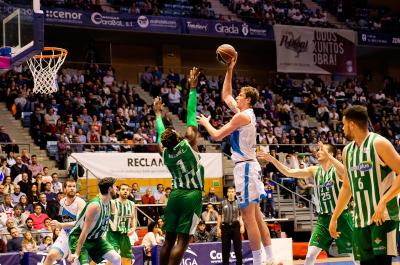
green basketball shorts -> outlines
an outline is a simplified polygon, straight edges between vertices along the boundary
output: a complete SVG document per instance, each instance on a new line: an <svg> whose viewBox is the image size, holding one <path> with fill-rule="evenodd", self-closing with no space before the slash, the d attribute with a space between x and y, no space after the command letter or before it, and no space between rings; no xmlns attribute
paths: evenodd
<svg viewBox="0 0 400 265"><path fill-rule="evenodd" d="M200 221L200 217L202 208L202 192L199 190L194 190L176 189L171 192L171 194L164 212L164 228L166 232L178 233L187 234L193 235L196 230L198 222Z"/></svg>
<svg viewBox="0 0 400 265"><path fill-rule="evenodd" d="M335 240L338 247L338 251L340 254L345 253L352 253L352 240L353 224L351 215L348 210L345 210L338 219L337 226L339 232L341 233L339 238ZM325 215L323 214L318 216L317 224L312 233L309 244L311 246L315 246L327 251L328 251L331 245L334 240L330 235L329 230L329 224L331 219L331 215Z"/></svg>
<svg viewBox="0 0 400 265"><path fill-rule="evenodd" d="M107 241L102 238L100 238L93 240L86 240L83 245L79 257L79 261L81 265L89 264L91 259L97 264L103 262L103 256L107 253L114 250L114 249ZM69 245L71 253L75 253L79 237L79 234L71 234L69 237Z"/></svg>
<svg viewBox="0 0 400 265"><path fill-rule="evenodd" d="M110 229L107 233L106 239L108 243L110 243L113 247L120 255L123 258L133 259L132 248L132 246L129 238L127 234L126 233L122 233L118 231L110 231Z"/></svg>

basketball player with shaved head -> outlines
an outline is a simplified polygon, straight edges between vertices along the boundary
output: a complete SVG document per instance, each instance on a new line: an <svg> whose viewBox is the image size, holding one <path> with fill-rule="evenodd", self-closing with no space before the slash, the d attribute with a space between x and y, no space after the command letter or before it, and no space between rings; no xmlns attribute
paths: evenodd
<svg viewBox="0 0 400 265"><path fill-rule="evenodd" d="M235 114L231 120L220 129L215 129L210 123L210 117L206 117L202 115L198 117L198 123L206 128L211 137L218 141L230 135L230 142L232 146L232 159L235 164L234 171L234 179L238 202L241 209L242 216L244 221L253 255L253 264L258 265L262 264L262 251L260 242L262 242L267 256L267 264L274 264L270 234L267 226L264 221L259 205L260 200L267 196L264 190L264 185L261 179L261 168L257 160L255 151L256 139L256 118L253 109L254 104L258 101L259 95L257 89L249 86L242 87L238 96L234 99L232 95L232 81L233 69L236 63L237 56L231 62L228 67L223 85L222 98L228 106Z"/></svg>
<svg viewBox="0 0 400 265"><path fill-rule="evenodd" d="M52 226L60 228L61 232L52 246L44 262L44 265L51 265L58 260L67 258L70 252L68 243L68 239L70 232L71 228L75 225L75 221L85 206L86 202L84 200L77 196L77 188L76 181L72 179L67 179L64 184L64 189L67 196L60 200L60 209L61 223L56 220L51 221Z"/></svg>
<svg viewBox="0 0 400 265"><path fill-rule="evenodd" d="M344 169L343 165L338 161L339 168L335 170L335 164L332 163L330 158L336 151L335 147L329 144L324 144L320 143L317 157L319 165L301 169L290 169L271 155L260 152L257 155L259 159L267 161L271 163L284 175L288 177L301 178L313 178L315 183L314 192L316 200L316 207L318 214L317 224L312 232L306 257L304 264L309 265L315 264L316 259L322 250L328 251L334 240L329 233L329 223L333 212L335 208L340 189L342 185L342 176ZM335 241L340 254L344 253L352 255L352 237L353 225L351 215L347 207L338 220L340 229L342 236Z"/></svg>
<svg viewBox="0 0 400 265"><path fill-rule="evenodd" d="M397 255L397 231L399 227L399 207L397 197L400 191L400 156L390 142L385 138L368 130L369 119L367 109L363 106L355 105L346 109L343 114L344 136L351 141L343 150L343 161L345 168L343 176L343 185L340 191L337 203L330 222L329 232L333 238L339 238L344 235L337 231L340 226L338 222L339 217L346 208L351 198L354 198L354 216L353 249L356 260L360 261L361 265L388 265L392 263L392 257Z"/></svg>
<svg viewBox="0 0 400 265"><path fill-rule="evenodd" d="M162 115L163 105L160 98L156 98L154 104L153 108L156 115L156 122L159 138L160 147L162 152L163 162L168 169L172 176L172 191L168 200L164 213L165 224L163 228L166 232L165 241L161 249L159 261L161 265L179 265L188 246L190 237L195 231L200 218L202 206L202 193L204 186L204 169L201 164L200 157L197 146L197 129L198 125L196 119L197 97L196 87L199 74L199 70L194 67L190 72L189 80L190 88L189 97L187 105L187 128L185 136L181 136L172 128L165 129L162 119Z"/></svg>

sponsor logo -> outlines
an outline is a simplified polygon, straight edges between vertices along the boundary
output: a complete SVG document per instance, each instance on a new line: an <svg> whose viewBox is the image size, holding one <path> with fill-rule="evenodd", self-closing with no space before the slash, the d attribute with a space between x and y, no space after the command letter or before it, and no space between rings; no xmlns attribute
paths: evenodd
<svg viewBox="0 0 400 265"><path fill-rule="evenodd" d="M68 21L79 21L83 18L82 17L83 14L79 12L75 12L58 10L45 10L46 18L48 19L52 19Z"/></svg>
<svg viewBox="0 0 400 265"><path fill-rule="evenodd" d="M197 23L190 22L192 21L187 21L186 23L188 28L192 30L195 30L207 32L208 26L208 24L203 24L196 22Z"/></svg>
<svg viewBox="0 0 400 265"><path fill-rule="evenodd" d="M190 257L184 257L181 262L180 265L197 265L199 264L196 258L198 257L196 253L189 247L188 248L186 251L187 254L190 254Z"/></svg>
<svg viewBox="0 0 400 265"><path fill-rule="evenodd" d="M380 244L382 241L379 237L374 240L374 241L376 244Z"/></svg>
<svg viewBox="0 0 400 265"><path fill-rule="evenodd" d="M247 36L249 32L249 26L245 23L243 24L242 25L242 32L244 36Z"/></svg>
<svg viewBox="0 0 400 265"><path fill-rule="evenodd" d="M110 16L101 14L97 12L93 12L91 16L91 20L94 24L99 25L113 26L117 26L124 27L124 25L120 18L116 16Z"/></svg>
<svg viewBox="0 0 400 265"><path fill-rule="evenodd" d="M294 35L293 32L289 31L282 35L281 40L279 46L283 46L287 49L292 50L296 52L296 57L299 57L300 53L305 52L308 50L308 40L304 41L302 40L301 35L297 36Z"/></svg>
<svg viewBox="0 0 400 265"><path fill-rule="evenodd" d="M239 34L239 28L233 24L228 25L224 25L220 23L216 23L214 28L216 32L221 33L237 35Z"/></svg>
<svg viewBox="0 0 400 265"><path fill-rule="evenodd" d="M139 27L143 28L147 28L149 25L149 21L147 17L142 15L143 16L139 16L137 20L137 24L138 22Z"/></svg>
<svg viewBox="0 0 400 265"><path fill-rule="evenodd" d="M363 162L362 162L358 165L350 167L350 171L355 171L366 172L372 169L373 167L372 162L370 161L365 161Z"/></svg>

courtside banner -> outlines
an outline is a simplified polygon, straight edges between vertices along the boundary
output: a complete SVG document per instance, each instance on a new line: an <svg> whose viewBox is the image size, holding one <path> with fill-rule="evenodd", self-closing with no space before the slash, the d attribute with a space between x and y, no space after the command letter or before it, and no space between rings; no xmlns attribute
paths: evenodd
<svg viewBox="0 0 400 265"><path fill-rule="evenodd" d="M277 72L296 73L333 74L355 75L357 71L356 66L356 33L350 30L346 30L319 28L304 27L296 26L274 25L274 32L276 44L277 62Z"/></svg>
<svg viewBox="0 0 400 265"><path fill-rule="evenodd" d="M72 153L68 159L68 164L78 161L83 167L89 169L89 177L94 178L93 174L99 178L110 176L121 178L171 178L171 175L168 170L164 165L161 155L157 153L98 153ZM220 178L223 176L222 163L222 153L201 153L201 163L203 164L205 171L205 178Z"/></svg>

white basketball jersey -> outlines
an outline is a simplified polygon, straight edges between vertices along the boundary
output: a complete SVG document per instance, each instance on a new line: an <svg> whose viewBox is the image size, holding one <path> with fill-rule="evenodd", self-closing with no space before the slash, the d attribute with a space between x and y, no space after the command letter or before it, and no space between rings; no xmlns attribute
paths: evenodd
<svg viewBox="0 0 400 265"><path fill-rule="evenodd" d="M77 217L78 207L78 203L81 202L85 203L85 201L79 197L76 197L72 204L70 205L66 205L66 198L62 198L60 201L60 210L61 222L63 223L76 221ZM68 235L71 229L69 228L64 228L64 229L67 234Z"/></svg>
<svg viewBox="0 0 400 265"><path fill-rule="evenodd" d="M231 134L230 139L232 156L232 160L235 162L250 160L258 161L256 159L256 153L255 149L256 141L256 118L253 109L249 108L242 112L250 117L250 123L246 125L239 128Z"/></svg>

